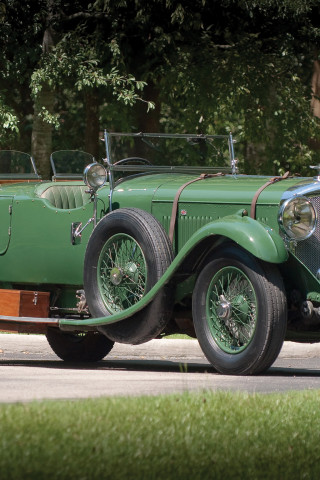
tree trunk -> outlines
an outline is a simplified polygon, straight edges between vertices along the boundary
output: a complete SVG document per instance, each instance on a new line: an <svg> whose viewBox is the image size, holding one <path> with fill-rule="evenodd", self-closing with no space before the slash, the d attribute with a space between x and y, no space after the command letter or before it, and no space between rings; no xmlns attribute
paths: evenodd
<svg viewBox="0 0 320 480"><path fill-rule="evenodd" d="M314 61L313 73L311 83L312 90L311 107L312 112L314 116L320 118L320 99L319 101L320 95L320 63L319 59ZM319 151L320 149L320 141L316 138L311 138L309 141L309 145L312 150Z"/></svg>
<svg viewBox="0 0 320 480"><path fill-rule="evenodd" d="M311 102L311 106L313 113L316 117L320 118L320 103L319 99L320 97L320 64L319 60L315 60L314 63L314 67L312 79L312 93L313 93Z"/></svg>
<svg viewBox="0 0 320 480"><path fill-rule="evenodd" d="M85 151L92 154L97 161L99 161L99 98L97 92L91 91L90 92L86 92L85 97L86 119L85 132Z"/></svg>
<svg viewBox="0 0 320 480"><path fill-rule="evenodd" d="M53 113L54 102L55 98L52 89L48 86L44 84L40 93L39 93L34 105L34 114L31 147L32 156L34 157L39 172L43 179L49 179L51 175L50 163L49 159L52 152L52 125L44 121L39 114L43 105L50 113Z"/></svg>
<svg viewBox="0 0 320 480"><path fill-rule="evenodd" d="M39 115L43 106L52 115L54 111L54 104L55 96L53 90L45 82L35 100L31 145L31 151L36 163L38 169L43 179L49 179L51 175L50 162L50 156L52 152L52 125L42 119ZM42 55L44 56L49 54L51 49L54 44L53 37L53 32L50 26L45 29L43 38L42 51L43 51ZM52 0L48 0L49 13L52 7ZM47 20L50 24L50 13Z"/></svg>

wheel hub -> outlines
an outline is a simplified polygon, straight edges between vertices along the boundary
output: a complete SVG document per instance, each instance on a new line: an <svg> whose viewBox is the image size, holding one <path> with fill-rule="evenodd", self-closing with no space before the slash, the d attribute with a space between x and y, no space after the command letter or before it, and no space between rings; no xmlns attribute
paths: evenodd
<svg viewBox="0 0 320 480"><path fill-rule="evenodd" d="M110 280L112 284L116 286L120 284L122 280L123 276L122 270L120 268L116 267L113 267L110 273Z"/></svg>
<svg viewBox="0 0 320 480"><path fill-rule="evenodd" d="M137 283L139 278L139 272L138 267L135 262L130 262L126 264L125 269L126 274L128 275L133 282Z"/></svg>
<svg viewBox="0 0 320 480"><path fill-rule="evenodd" d="M239 296L238 294L234 300L234 305L239 313L239 315L242 319L244 323L247 323L249 312L250 314L250 306L246 297L245 296L240 294Z"/></svg>
<svg viewBox="0 0 320 480"><path fill-rule="evenodd" d="M231 306L230 302L228 302L224 296L225 295L220 295L220 300L217 306L217 307L216 311L219 318L225 321L229 320L231 316Z"/></svg>

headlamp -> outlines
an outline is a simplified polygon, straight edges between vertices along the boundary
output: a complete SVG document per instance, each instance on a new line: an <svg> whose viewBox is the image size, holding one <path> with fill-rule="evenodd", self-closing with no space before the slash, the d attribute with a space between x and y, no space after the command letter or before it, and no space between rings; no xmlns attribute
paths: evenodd
<svg viewBox="0 0 320 480"><path fill-rule="evenodd" d="M101 164L97 163L92 163L87 166L84 171L84 177L83 177L85 184L89 187L94 190L96 190L101 187L106 183L107 177L107 172L105 168Z"/></svg>
<svg viewBox="0 0 320 480"><path fill-rule="evenodd" d="M298 196L287 200L281 205L278 218L280 227L287 237L297 240L297 241L306 239L312 235L316 226L317 217L315 209L309 199L303 196Z"/></svg>

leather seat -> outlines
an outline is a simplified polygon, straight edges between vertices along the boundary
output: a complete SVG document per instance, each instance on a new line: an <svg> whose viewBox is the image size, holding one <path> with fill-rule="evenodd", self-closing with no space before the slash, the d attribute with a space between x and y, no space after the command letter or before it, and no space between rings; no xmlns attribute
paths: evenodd
<svg viewBox="0 0 320 480"><path fill-rule="evenodd" d="M79 185L51 184L44 188L38 192L38 196L45 199L51 203L55 208L62 209L73 209L81 207L90 202L90 198L89 194L84 192L88 189L85 185Z"/></svg>

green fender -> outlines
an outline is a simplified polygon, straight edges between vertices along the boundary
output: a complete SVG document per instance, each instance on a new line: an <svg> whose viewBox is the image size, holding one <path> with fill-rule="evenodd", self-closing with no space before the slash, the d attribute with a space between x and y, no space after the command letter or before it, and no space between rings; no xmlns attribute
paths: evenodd
<svg viewBox="0 0 320 480"><path fill-rule="evenodd" d="M247 216L234 215L230 215L210 223L198 230L190 239L188 245L191 240L195 244L209 235L220 235L230 239L236 243L256 257L267 262L274 263L282 263L287 260L288 254L282 237L271 228Z"/></svg>
<svg viewBox="0 0 320 480"><path fill-rule="evenodd" d="M207 224L195 232L182 248L162 277L142 299L134 305L125 310L106 317L95 318L91 318L83 320L61 319L59 325L62 330L70 330L70 327L90 327L115 323L125 319L142 309L151 301L162 287L168 282L191 251L204 239L210 235L215 236L223 236L233 241L256 257L267 262L274 263L281 263L287 260L288 256L282 237L269 227L249 217L237 214L224 217L220 219Z"/></svg>

